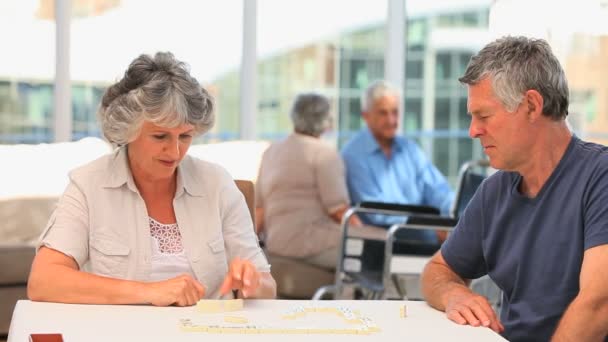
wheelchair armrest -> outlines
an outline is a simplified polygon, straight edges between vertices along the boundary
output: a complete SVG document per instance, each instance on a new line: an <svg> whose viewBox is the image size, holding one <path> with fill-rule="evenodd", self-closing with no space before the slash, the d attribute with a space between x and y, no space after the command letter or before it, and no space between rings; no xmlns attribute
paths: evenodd
<svg viewBox="0 0 608 342"><path fill-rule="evenodd" d="M417 216L409 216L407 220L406 224L411 225L436 226L434 227L447 227L451 228L455 227L458 222L458 219L448 217L436 216L438 217L422 216Z"/></svg>
<svg viewBox="0 0 608 342"><path fill-rule="evenodd" d="M359 203L356 207L367 209L371 209L391 211L397 212L401 212L405 215L419 214L426 215L439 215L440 211L435 207L419 205L408 205L392 203L378 202L365 201Z"/></svg>
<svg viewBox="0 0 608 342"><path fill-rule="evenodd" d="M343 283L342 276L344 271L343 258L347 243L349 220L351 216L358 213L403 216L425 216L438 217L440 213L438 209L430 206L408 205L392 203L374 202L363 201L348 209L343 216L341 221L342 233L342 242L339 246L338 260L337 260L335 285L334 286L335 292L338 296L341 292Z"/></svg>

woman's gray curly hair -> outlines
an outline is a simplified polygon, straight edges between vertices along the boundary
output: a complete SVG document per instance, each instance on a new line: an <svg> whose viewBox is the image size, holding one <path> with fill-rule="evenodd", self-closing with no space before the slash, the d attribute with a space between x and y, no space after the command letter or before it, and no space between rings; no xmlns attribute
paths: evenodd
<svg viewBox="0 0 608 342"><path fill-rule="evenodd" d="M316 93L300 93L296 98L292 107L290 115L294 126L294 130L298 133L314 136L319 136L331 125L330 108L330 103L327 97Z"/></svg>
<svg viewBox="0 0 608 342"><path fill-rule="evenodd" d="M160 126L169 127L175 127L184 124L189 124L193 126L196 134L206 133L214 124L214 105L212 96L207 92L189 72L189 67L184 63L179 61L169 52L158 52L153 56L142 54L132 62L121 80L109 87L104 94L98 113L102 131L106 139L113 144L124 145L135 139L141 128L142 123L146 120Z"/></svg>

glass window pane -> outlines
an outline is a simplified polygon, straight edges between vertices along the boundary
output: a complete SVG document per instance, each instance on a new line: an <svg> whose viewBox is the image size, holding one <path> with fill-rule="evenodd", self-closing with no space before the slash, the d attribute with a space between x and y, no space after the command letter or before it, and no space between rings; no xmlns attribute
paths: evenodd
<svg viewBox="0 0 608 342"><path fill-rule="evenodd" d="M458 59L459 57L458 64L458 69L456 77L458 78L464 75L465 70L466 72L466 67L467 67L472 56L472 53L468 52L464 53L459 54Z"/></svg>
<svg viewBox="0 0 608 342"><path fill-rule="evenodd" d="M478 13L473 12L471 13L464 13L462 17L462 22L463 26L468 27L475 27L479 25L480 19Z"/></svg>
<svg viewBox="0 0 608 342"><path fill-rule="evenodd" d="M467 105L467 98L460 98L458 104L459 102L458 115L458 128L462 130L468 130L471 120L471 118L469 114L468 116Z"/></svg>
<svg viewBox="0 0 608 342"><path fill-rule="evenodd" d="M451 62L451 55L448 53L438 53L436 57L436 78L440 80L444 79L448 79L452 77Z"/></svg>
<svg viewBox="0 0 608 342"><path fill-rule="evenodd" d="M424 66L424 61L420 59L418 60L408 60L406 63L405 69L406 73L406 78L407 80L416 79L421 79L423 78Z"/></svg>
<svg viewBox="0 0 608 342"><path fill-rule="evenodd" d="M422 127L422 102L420 98L406 98L405 102L404 121L404 126L405 132L419 131Z"/></svg>
<svg viewBox="0 0 608 342"><path fill-rule="evenodd" d="M299 92L316 91L330 97L334 114L338 120L334 121L339 142L345 141L361 126L359 98L362 90L372 81L383 77L385 40L386 1L365 0L357 1L341 0L325 1L319 0L297 1L271 0L258 0L258 102L258 136L263 139L276 139L286 135L293 129L288 113L295 97ZM273 109L262 104L270 102L278 104Z"/></svg>
<svg viewBox="0 0 608 342"><path fill-rule="evenodd" d="M2 37L2 63L0 63L0 143L30 143L49 142L53 140L52 128L53 84L55 61L55 22L48 17L48 12L44 5L46 1L24 0L5 0L0 3L0 31L4 33Z"/></svg>
<svg viewBox="0 0 608 342"><path fill-rule="evenodd" d="M568 120L577 135L585 140L608 144L608 84L605 76L608 72L608 45L606 20L608 12L608 3L604 1L588 0L551 2L551 11L545 11L546 15L540 18L531 14L539 10L545 10L546 2L531 2L522 0L497 2L490 13L492 25L491 30L495 35L523 35L547 40L560 62L565 72L570 92L570 100ZM517 23L512 22L513 13L520 13L521 5L526 5L529 10L526 14L518 15ZM579 18L567 26L563 26L563 18Z"/></svg>
<svg viewBox="0 0 608 342"><path fill-rule="evenodd" d="M450 128L450 104L449 99L445 98L437 98L435 101L435 114L436 112L435 121L435 129L446 129Z"/></svg>
<svg viewBox="0 0 608 342"><path fill-rule="evenodd" d="M412 38L415 42L409 43L406 58L407 99L405 104L407 113L409 97L413 96L420 99L421 107L420 125L425 134L421 139L421 146L454 185L457 178L459 163L469 158L476 149L467 147L467 140L474 144L468 136L468 119L466 113L466 88L458 82L458 77L462 76L471 56L478 51L480 44L474 43L488 34L488 14L492 6L492 1L469 2L453 1L446 3L435 1L407 1L408 28L408 38ZM404 124L405 129L411 124L406 116ZM419 48L415 50L409 45L415 43ZM420 62L420 69L415 64Z"/></svg>
<svg viewBox="0 0 608 342"><path fill-rule="evenodd" d="M423 47L426 43L426 20L413 18L408 18L407 31L407 41L408 49L416 47Z"/></svg>
<svg viewBox="0 0 608 342"><path fill-rule="evenodd" d="M433 162L438 169L443 174L449 177L450 173L449 164L450 158L450 139L442 137L434 138L434 149Z"/></svg>
<svg viewBox="0 0 608 342"><path fill-rule="evenodd" d="M74 135L79 136L100 134L95 125L95 112L100 100L99 92L122 76L131 61L142 53L153 54L159 51L170 51L180 60L188 64L194 77L215 96L217 108L215 128L203 136L203 140L226 139L237 138L239 129L239 73L242 44L242 0L212 1L166 0L156 1L134 0L108 0L94 3L101 6L93 6L91 1L73 1L73 17L71 25L71 74L73 82Z"/></svg>

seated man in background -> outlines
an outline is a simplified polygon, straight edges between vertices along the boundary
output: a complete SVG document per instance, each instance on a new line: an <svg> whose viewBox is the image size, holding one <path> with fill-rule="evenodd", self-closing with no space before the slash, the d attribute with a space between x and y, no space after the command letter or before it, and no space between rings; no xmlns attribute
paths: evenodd
<svg viewBox="0 0 608 342"><path fill-rule="evenodd" d="M266 237L266 245L269 252L282 256L297 258L312 264L326 268L335 269L338 256L338 245L341 240L341 228L339 224L349 204L349 199L345 179L344 165L336 150L320 140L321 134L330 127L330 104L327 98L318 94L308 93L297 96L290 113L295 131L284 140L272 144L263 155L256 186L256 220L258 231L264 230ZM354 217L352 223L359 224L358 218Z"/></svg>
<svg viewBox="0 0 608 342"><path fill-rule="evenodd" d="M608 147L586 142L572 135L566 122L569 92L565 74L546 41L521 37L505 37L490 43L473 57L460 81L468 86L468 110L471 114L470 137L479 139L494 168L501 170L484 181L466 209L454 231L426 267L422 277L423 294L430 305L446 312L448 318L460 324L489 327L511 341L603 341L608 333L608 195ZM504 291L500 321L485 298L472 292L467 285L470 280L487 274Z"/></svg>
<svg viewBox="0 0 608 342"><path fill-rule="evenodd" d="M361 97L362 116L367 126L360 131L342 148L342 155L346 166L348 187L353 204L365 201L369 201L432 206L438 208L443 214L448 215L454 195L446 179L426 157L421 149L411 140L397 135L399 119L399 106L400 90L385 81L375 81L367 88ZM404 251L399 245L395 246L395 253L410 253L431 254L438 249L438 234L432 231L421 231L406 230L400 237L411 241L425 243L406 247ZM361 220L366 224L385 227L405 221L403 217L379 215L361 215ZM373 268L382 267L378 263L383 260L383 244L378 245L370 242L366 248L368 266Z"/></svg>

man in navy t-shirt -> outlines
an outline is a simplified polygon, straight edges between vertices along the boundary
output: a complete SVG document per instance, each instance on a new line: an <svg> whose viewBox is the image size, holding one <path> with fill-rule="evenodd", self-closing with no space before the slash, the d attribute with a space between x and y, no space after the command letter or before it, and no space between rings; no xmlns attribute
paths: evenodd
<svg viewBox="0 0 608 342"><path fill-rule="evenodd" d="M468 86L468 110L471 116L470 136L479 140L493 167L500 170L483 183L466 209L453 233L427 265L422 276L423 294L430 305L445 312L455 323L489 327L512 341L589 341L605 340L608 332L608 147L582 141L571 134L565 120L568 109L568 87L563 70L546 41L519 37L505 37L490 43L472 58L461 81ZM467 285L470 280L487 274L504 291L500 320L485 298L472 292Z"/></svg>

